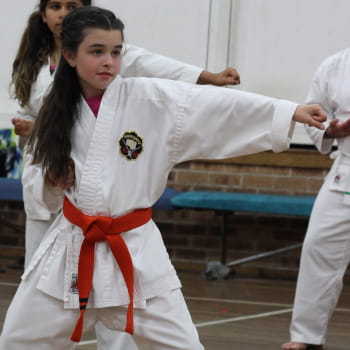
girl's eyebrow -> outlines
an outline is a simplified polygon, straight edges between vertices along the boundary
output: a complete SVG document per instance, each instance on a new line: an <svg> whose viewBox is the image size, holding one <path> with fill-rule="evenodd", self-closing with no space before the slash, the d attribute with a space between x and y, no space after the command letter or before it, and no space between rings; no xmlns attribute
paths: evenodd
<svg viewBox="0 0 350 350"><path fill-rule="evenodd" d="M79 6L79 2L77 1L70 1L72 2L68 2L67 5L68 6L72 6L74 5ZM47 5L51 4L49 5L54 4L60 4L60 2L56 0L49 0L47 4Z"/></svg>
<svg viewBox="0 0 350 350"><path fill-rule="evenodd" d="M89 45L89 47L105 47L105 45L103 44L98 43L94 43L94 44ZM123 45L122 44L118 44L120 45L115 45L114 48L121 48L119 49L123 48Z"/></svg>
<svg viewBox="0 0 350 350"><path fill-rule="evenodd" d="M71 1L66 4L69 6L75 5L79 6L79 1Z"/></svg>

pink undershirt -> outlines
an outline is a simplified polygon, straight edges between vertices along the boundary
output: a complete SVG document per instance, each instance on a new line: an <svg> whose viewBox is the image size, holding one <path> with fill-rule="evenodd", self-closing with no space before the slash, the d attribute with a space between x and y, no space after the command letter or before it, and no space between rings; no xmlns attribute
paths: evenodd
<svg viewBox="0 0 350 350"><path fill-rule="evenodd" d="M102 98L102 96L97 96L95 97L89 98L87 99L85 98L86 101L93 113L95 113L94 114L96 118L99 110L99 109Z"/></svg>

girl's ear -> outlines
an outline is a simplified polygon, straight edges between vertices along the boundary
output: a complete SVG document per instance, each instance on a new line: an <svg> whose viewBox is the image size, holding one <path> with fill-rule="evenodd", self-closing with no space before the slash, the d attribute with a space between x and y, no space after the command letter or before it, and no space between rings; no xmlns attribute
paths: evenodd
<svg viewBox="0 0 350 350"><path fill-rule="evenodd" d="M76 65L75 54L71 51L67 49L62 49L62 54L65 59L71 67L75 67Z"/></svg>

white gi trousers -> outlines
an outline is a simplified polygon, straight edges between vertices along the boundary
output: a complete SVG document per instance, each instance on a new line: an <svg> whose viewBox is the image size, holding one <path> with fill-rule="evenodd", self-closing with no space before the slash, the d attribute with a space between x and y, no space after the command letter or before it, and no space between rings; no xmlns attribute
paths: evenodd
<svg viewBox="0 0 350 350"><path fill-rule="evenodd" d="M37 269L21 283L9 308L0 339L0 350L72 350L77 345L69 340L79 315L79 309L64 309L62 301L47 295L36 288L38 281L46 262L46 258L44 258ZM134 341L141 350L203 350L201 343L180 289L176 289L146 301L148 306L144 309L134 309ZM84 330L90 329L100 320L107 328L123 331L126 323L126 307L110 307L112 308L87 309L84 318ZM120 346L112 348L108 343L109 349L132 349L128 346L124 347L115 341L115 346Z"/></svg>
<svg viewBox="0 0 350 350"><path fill-rule="evenodd" d="M290 329L291 341L309 344L324 344L328 323L336 306L343 284L343 277L350 260L350 205L343 202L350 195L344 195L342 191L331 191L332 182L336 181L336 163L323 185L318 195L312 212L303 246L291 325Z"/></svg>
<svg viewBox="0 0 350 350"><path fill-rule="evenodd" d="M136 345L132 336L125 332L118 332L114 330L107 329L101 322L98 322L95 327L95 329L97 340L97 350L111 350L116 349L116 350L120 349L125 350L138 350L138 347Z"/></svg>

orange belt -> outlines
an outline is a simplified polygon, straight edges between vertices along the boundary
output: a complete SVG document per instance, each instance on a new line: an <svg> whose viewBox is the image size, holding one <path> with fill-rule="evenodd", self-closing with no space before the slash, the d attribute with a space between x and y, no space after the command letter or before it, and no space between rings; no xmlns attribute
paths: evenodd
<svg viewBox="0 0 350 350"><path fill-rule="evenodd" d="M133 335L133 308L134 286L134 273L132 259L126 243L120 234L145 224L151 219L151 208L136 210L123 216L116 218L101 216L91 216L83 214L80 210L73 206L67 198L64 198L63 213L68 220L82 229L85 237L82 244L80 252L78 268L78 282L80 309L80 316L71 337L72 341L79 342L82 334L84 314L92 286L92 282L94 265L94 246L96 242L107 240L122 273L127 287L130 301L128 307L125 331Z"/></svg>

